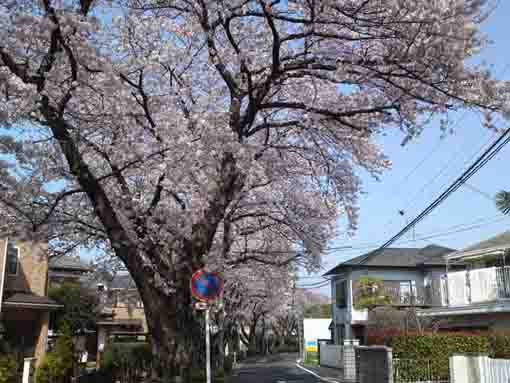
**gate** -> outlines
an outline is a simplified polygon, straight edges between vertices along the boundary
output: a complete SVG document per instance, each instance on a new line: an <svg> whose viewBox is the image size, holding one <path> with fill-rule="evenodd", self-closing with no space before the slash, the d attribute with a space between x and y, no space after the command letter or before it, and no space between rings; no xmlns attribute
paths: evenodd
<svg viewBox="0 0 510 383"><path fill-rule="evenodd" d="M320 346L319 347L319 362L321 366L330 367L339 369L343 367L343 346L339 345L334 345L322 343L319 342Z"/></svg>

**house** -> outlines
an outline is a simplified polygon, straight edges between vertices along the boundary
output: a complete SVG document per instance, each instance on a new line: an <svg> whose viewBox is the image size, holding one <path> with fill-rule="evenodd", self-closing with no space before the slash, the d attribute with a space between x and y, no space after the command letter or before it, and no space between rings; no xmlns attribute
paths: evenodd
<svg viewBox="0 0 510 383"><path fill-rule="evenodd" d="M96 282L97 289L100 296L103 307L102 312L103 318L97 323L98 341L98 360L100 360L100 355L103 351L109 337L114 336L125 336L138 338L147 336L148 330L148 326L142 301L135 284L128 272L118 272L114 277L105 273L101 280Z"/></svg>
<svg viewBox="0 0 510 383"><path fill-rule="evenodd" d="M429 307L440 306L444 303L443 299L441 278L445 272L446 262L444 256L453 252L453 249L435 245L431 245L421 248L387 248L379 251L375 251L353 258L341 263L326 273L325 277L330 279L333 299L333 331L335 344L343 344L343 339L363 339L368 321L368 309L355 309L360 290L360 279L364 277L372 277L382 281L385 295L391 297L391 305L399 307Z"/></svg>
<svg viewBox="0 0 510 383"><path fill-rule="evenodd" d="M49 289L61 286L64 284L71 283L75 284L82 283L86 276L93 271L93 268L80 260L79 256L67 254L51 257L48 261L48 281ZM50 320L48 333L49 343L49 349L55 343L59 333L55 330L57 313L53 312L50 316ZM81 348L81 342L79 348ZM95 345L92 347L95 349Z"/></svg>
<svg viewBox="0 0 510 383"><path fill-rule="evenodd" d="M420 312L421 316L447 319L447 327L452 330L480 330L507 331L510 327L510 230L461 250L446 255L446 278L444 278L446 291L442 307L431 308Z"/></svg>
<svg viewBox="0 0 510 383"><path fill-rule="evenodd" d="M3 336L13 351L26 358L36 358L37 362L41 361L46 349L50 311L58 309L59 305L47 297L48 271L47 243L33 240L14 241L10 239L0 239L0 327L4 332Z"/></svg>
<svg viewBox="0 0 510 383"><path fill-rule="evenodd" d="M92 272L93 268L80 260L79 256L64 255L50 258L49 263L49 279L50 287L60 285L69 282L79 283L81 278L86 274Z"/></svg>

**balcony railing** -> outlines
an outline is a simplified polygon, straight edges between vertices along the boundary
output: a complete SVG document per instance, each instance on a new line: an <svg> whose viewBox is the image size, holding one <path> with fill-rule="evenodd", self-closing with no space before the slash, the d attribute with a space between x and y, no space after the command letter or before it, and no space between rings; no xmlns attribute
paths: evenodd
<svg viewBox="0 0 510 383"><path fill-rule="evenodd" d="M452 272L448 273L448 304L451 306L460 306L488 302L492 302L504 299L510 299L510 267L489 267L491 268L476 269L465 271Z"/></svg>

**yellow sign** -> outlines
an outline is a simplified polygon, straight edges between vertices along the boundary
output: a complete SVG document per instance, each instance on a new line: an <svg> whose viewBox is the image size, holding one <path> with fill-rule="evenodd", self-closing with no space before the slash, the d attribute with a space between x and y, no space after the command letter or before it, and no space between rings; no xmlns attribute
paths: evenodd
<svg viewBox="0 0 510 383"><path fill-rule="evenodd" d="M317 352L318 350L317 341L308 341L306 347L306 351L309 352Z"/></svg>

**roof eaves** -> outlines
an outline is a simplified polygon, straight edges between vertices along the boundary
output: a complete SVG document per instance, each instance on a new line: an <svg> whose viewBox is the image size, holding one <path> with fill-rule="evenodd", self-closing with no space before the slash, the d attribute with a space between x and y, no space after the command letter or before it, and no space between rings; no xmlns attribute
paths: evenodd
<svg viewBox="0 0 510 383"><path fill-rule="evenodd" d="M509 245L492 247L488 248L477 249L466 251L462 250L451 253L445 256L449 260L463 259L462 258L484 255L498 254L506 250L510 249L510 243Z"/></svg>

